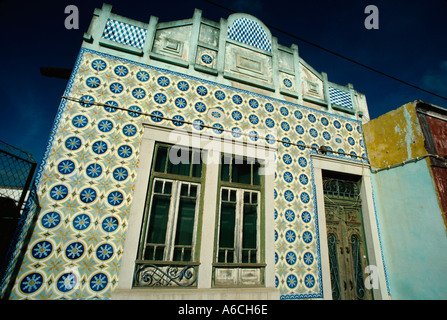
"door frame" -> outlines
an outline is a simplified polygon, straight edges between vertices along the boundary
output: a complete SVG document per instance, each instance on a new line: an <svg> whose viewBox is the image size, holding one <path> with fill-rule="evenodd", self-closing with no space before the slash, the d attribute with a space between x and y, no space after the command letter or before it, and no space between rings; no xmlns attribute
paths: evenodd
<svg viewBox="0 0 447 320"><path fill-rule="evenodd" d="M378 300L383 299L389 299L379 233L371 183L371 173L369 165L359 162L329 157L316 154L311 155L316 195L316 206L318 215L321 262L323 289L323 298L326 300L332 300L332 292L330 274L330 267L325 211L322 170L326 170L340 173L344 173L359 176L361 180L360 195L362 202L362 214L368 260L371 265L375 265L379 285L377 289L373 289L374 299Z"/></svg>

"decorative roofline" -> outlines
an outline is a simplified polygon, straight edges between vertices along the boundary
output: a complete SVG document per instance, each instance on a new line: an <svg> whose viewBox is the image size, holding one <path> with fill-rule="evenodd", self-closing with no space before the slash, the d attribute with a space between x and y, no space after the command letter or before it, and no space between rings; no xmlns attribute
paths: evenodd
<svg viewBox="0 0 447 320"><path fill-rule="evenodd" d="M112 13L112 5L104 4L101 9L95 9L93 18L88 30L84 35L83 47L176 72L186 73L207 80L260 93L264 95L359 120L365 122L369 121L369 114L364 95L354 90L353 84L338 85L328 81L327 73L317 71L306 63L298 54L298 47L295 43L288 47L278 44L278 40L260 20L250 15L242 13L231 14L227 19L222 18L219 23L203 18L201 10L195 9L193 18L161 23L157 17L151 16L148 23L139 22Z"/></svg>

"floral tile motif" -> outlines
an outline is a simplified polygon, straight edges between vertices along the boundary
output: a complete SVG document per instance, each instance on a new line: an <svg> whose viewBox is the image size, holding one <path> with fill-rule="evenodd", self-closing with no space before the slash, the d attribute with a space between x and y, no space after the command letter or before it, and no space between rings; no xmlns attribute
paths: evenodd
<svg viewBox="0 0 447 320"><path fill-rule="evenodd" d="M74 72L65 94L82 99L81 103L69 100L62 101L44 161L37 175L39 200L42 208L19 274L10 299L81 299L94 298L107 299L117 284L120 264L137 171L143 122L173 127L179 126L198 131L204 130L216 135L227 135L239 140L266 139L264 143L277 145L274 197L275 205L275 281L283 299L322 298L321 263L314 186L310 146L317 149L324 145L331 151L343 150L346 155L328 154L330 156L359 161L357 157L365 154L360 122L185 75L167 71L82 48Z"/></svg>

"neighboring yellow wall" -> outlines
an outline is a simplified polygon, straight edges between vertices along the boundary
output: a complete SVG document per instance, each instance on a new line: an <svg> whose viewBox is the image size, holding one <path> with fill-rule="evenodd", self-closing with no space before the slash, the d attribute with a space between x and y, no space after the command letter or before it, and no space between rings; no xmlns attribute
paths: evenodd
<svg viewBox="0 0 447 320"><path fill-rule="evenodd" d="M409 103L397 109L387 113L363 125L366 146L371 165L376 168L382 168L398 164L404 161L422 156L427 154L424 144L423 135L416 114L414 103Z"/></svg>

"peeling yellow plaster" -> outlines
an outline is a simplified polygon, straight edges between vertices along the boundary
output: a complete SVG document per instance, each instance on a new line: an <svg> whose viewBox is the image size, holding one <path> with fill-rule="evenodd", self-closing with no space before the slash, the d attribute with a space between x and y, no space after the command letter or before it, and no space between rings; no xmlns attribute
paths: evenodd
<svg viewBox="0 0 447 320"><path fill-rule="evenodd" d="M427 154L424 144L423 136L416 113L415 107L415 103L409 103L397 109L387 113L363 125L365 139L365 143L372 167L382 168L398 164L404 161L422 156Z"/></svg>

